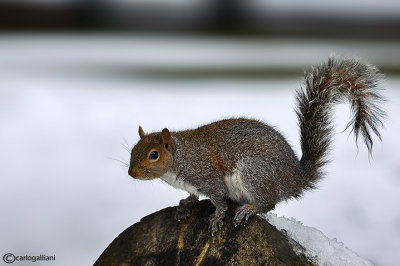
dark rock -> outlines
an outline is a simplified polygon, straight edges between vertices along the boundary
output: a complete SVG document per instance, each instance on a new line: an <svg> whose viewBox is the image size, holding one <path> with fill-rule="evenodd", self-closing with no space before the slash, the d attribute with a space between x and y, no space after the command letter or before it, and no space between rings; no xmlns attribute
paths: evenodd
<svg viewBox="0 0 400 266"><path fill-rule="evenodd" d="M234 228L233 223L234 211L236 207L233 203L229 203L229 210L224 220L224 227L212 237L208 229L209 223L209 216L216 208L207 200L203 200L194 205L191 216L184 221L179 222L175 220L176 207L169 207L145 217L139 222L131 226L119 235L100 256L94 265L201 265L314 265L312 261L303 255L296 255L286 236L263 219L257 216L251 218L247 225Z"/></svg>

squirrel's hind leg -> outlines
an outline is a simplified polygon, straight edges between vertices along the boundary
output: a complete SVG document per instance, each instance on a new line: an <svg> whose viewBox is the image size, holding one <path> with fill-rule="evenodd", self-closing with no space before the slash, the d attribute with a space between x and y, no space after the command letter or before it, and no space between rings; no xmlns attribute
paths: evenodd
<svg viewBox="0 0 400 266"><path fill-rule="evenodd" d="M258 213L267 212L272 209L274 208L270 206L265 208L261 208L254 205L245 204L245 205L238 207L234 218L234 226L236 227L242 224L247 224L247 223L250 218Z"/></svg>
<svg viewBox="0 0 400 266"><path fill-rule="evenodd" d="M179 205L177 208L176 219L179 221L183 220L190 216L191 214L191 207L198 201L199 197L193 194L190 194L188 198L180 200Z"/></svg>
<svg viewBox="0 0 400 266"><path fill-rule="evenodd" d="M247 205L247 204L237 208L236 213L234 219L234 226L236 227L242 224L242 223L246 224L250 217L254 216L257 212L257 207L253 205Z"/></svg>

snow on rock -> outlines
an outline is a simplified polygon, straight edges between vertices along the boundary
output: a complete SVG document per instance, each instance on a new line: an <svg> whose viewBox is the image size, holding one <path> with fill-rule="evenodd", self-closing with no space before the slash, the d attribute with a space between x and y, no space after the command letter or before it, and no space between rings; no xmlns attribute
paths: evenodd
<svg viewBox="0 0 400 266"><path fill-rule="evenodd" d="M312 227L305 226L300 222L295 220L294 218L288 219L284 217L278 217L275 213L262 214L261 217L267 220L270 224L274 225L277 229L286 231L287 236L302 246L301 252L310 257L320 265L373 265L372 263L356 254L355 252L346 247L343 243L339 242L335 239L330 239L317 229Z"/></svg>

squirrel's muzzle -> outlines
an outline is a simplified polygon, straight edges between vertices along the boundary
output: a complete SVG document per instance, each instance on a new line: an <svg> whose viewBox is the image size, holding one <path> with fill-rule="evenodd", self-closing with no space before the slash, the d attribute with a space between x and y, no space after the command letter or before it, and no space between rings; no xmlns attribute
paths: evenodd
<svg viewBox="0 0 400 266"><path fill-rule="evenodd" d="M128 173L131 177L136 178L137 173L138 172L133 169L134 168L129 168Z"/></svg>

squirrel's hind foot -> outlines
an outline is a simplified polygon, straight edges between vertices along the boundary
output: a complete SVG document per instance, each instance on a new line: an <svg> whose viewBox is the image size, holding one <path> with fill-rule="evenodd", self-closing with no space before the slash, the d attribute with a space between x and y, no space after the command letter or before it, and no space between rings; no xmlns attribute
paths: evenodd
<svg viewBox="0 0 400 266"><path fill-rule="evenodd" d="M237 208L237 210L234 219L234 226L236 227L242 224L247 224L248 220L258 212L256 207L252 205L244 205L242 206Z"/></svg>

